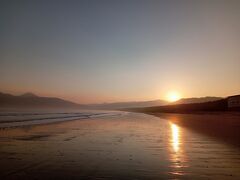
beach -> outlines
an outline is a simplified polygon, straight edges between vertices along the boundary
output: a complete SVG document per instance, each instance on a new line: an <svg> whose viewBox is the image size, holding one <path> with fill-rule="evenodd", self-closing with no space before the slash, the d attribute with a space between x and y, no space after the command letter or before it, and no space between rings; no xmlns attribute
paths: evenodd
<svg viewBox="0 0 240 180"><path fill-rule="evenodd" d="M86 119L76 119L45 124L30 125L0 129L0 178L3 179L238 179L240 176L240 155L239 147L224 142L214 137L195 131L170 120L169 117L158 117L141 113L121 112L116 111L104 116L91 117Z"/></svg>
<svg viewBox="0 0 240 180"><path fill-rule="evenodd" d="M162 118L167 119L172 122L178 125L202 134L205 135L215 138L223 142L223 143L227 143L235 146L240 148L240 130L239 132L240 124L240 112L236 111L227 111L223 112L219 111L221 112L206 112L184 113L149 113L149 114Z"/></svg>

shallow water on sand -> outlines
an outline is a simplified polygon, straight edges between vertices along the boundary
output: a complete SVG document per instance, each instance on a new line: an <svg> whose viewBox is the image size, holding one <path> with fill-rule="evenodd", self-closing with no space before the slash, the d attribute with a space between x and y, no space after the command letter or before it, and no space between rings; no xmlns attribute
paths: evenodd
<svg viewBox="0 0 240 180"><path fill-rule="evenodd" d="M43 125L29 126L14 128L0 130L0 179L240 179L240 152L238 148L223 143L211 138L179 126L165 119L143 114L119 112L110 112L116 115L107 116L93 117L86 119L76 120Z"/></svg>

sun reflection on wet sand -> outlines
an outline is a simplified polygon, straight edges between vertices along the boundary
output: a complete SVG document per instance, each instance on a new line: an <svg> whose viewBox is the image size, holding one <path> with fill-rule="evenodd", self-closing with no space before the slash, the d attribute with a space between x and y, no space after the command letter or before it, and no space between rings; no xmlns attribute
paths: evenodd
<svg viewBox="0 0 240 180"><path fill-rule="evenodd" d="M183 168L187 165L184 162L183 154L182 149L182 144L181 135L182 131L181 131L180 127L175 124L171 122L170 123L170 132L169 136L170 148L170 158L172 162L171 167L173 168L171 172L169 173L175 176L181 176L185 174L185 173L182 168Z"/></svg>
<svg viewBox="0 0 240 180"><path fill-rule="evenodd" d="M176 152L178 152L180 147L179 148L180 144L179 139L180 139L179 134L179 127L176 125L172 123L171 124L172 138L172 145L174 152L178 153Z"/></svg>

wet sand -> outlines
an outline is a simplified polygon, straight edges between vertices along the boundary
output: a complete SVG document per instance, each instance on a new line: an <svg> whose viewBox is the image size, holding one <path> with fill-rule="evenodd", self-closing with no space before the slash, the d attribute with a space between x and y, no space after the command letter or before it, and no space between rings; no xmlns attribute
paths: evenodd
<svg viewBox="0 0 240 180"><path fill-rule="evenodd" d="M51 124L2 129L0 131L0 179L239 179L240 175L240 153L239 148L194 131L163 118L137 113L122 113L115 116L99 117L55 123Z"/></svg>
<svg viewBox="0 0 240 180"><path fill-rule="evenodd" d="M216 112L208 113L204 112L201 112L197 113L180 114L174 113L149 113L158 117L166 119L182 127L185 127L194 131L208 136L213 137L225 143L231 144L240 148L240 112Z"/></svg>

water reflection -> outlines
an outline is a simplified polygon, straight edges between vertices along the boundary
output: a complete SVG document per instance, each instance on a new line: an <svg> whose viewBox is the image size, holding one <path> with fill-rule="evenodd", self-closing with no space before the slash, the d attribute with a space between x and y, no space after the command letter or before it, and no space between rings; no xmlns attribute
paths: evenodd
<svg viewBox="0 0 240 180"><path fill-rule="evenodd" d="M176 154L179 150L179 144L180 146L179 141L179 127L176 125L172 123L171 122L171 127L172 137L172 141L171 139L172 143L172 147L175 153L176 151Z"/></svg>
<svg viewBox="0 0 240 180"><path fill-rule="evenodd" d="M181 133L182 133L180 127L175 124L170 122L170 132L169 136L170 148L170 159L172 163L171 162L172 171L169 173L175 176L181 176L185 174L183 168L186 167L185 161L182 152L183 154L182 150Z"/></svg>

